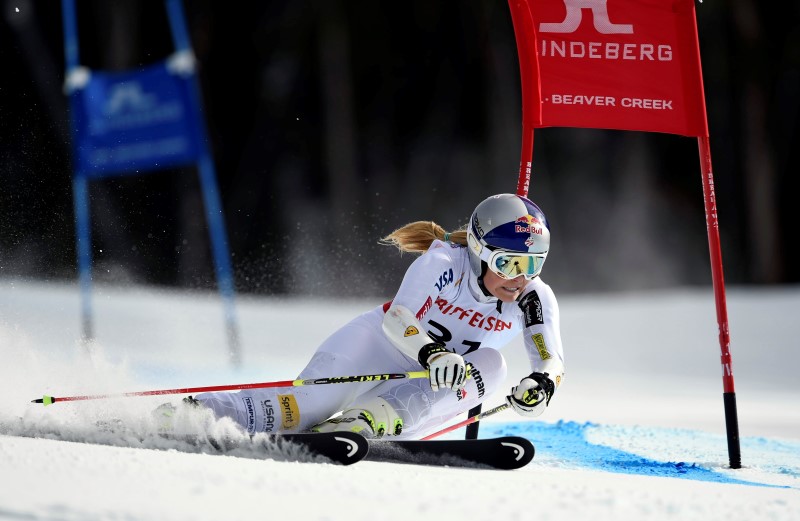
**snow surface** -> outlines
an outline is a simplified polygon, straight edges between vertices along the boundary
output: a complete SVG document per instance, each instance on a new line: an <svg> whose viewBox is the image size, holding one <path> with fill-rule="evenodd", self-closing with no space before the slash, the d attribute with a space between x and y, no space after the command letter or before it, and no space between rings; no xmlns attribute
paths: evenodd
<svg viewBox="0 0 800 521"><path fill-rule="evenodd" d="M711 288L640 294L561 296L560 301L568 375L548 410L540 419L526 421L508 411L482 421L481 438L508 432L525 436L537 445L536 459L517 472L366 462L347 467L321 462L286 461L297 455L277 453L274 460L246 451L224 456L158 437L150 411L165 401L177 401L181 396L144 397L57 403L47 407L29 402L44 395L65 396L293 379L322 339L351 317L380 303L376 300L335 301L310 299L238 298L237 307L245 366L237 370L229 363L220 302L215 294L154 291L147 288L95 288L96 342L89 349L81 343L78 286L0 279L0 520L147 520L304 519L321 520L492 519L569 520L573 519L800 520L800 380L796 376L800 353L795 321L800 317L800 288L728 288L728 304L744 469L728 469L715 309ZM520 340L503 351L509 363L508 389L528 370ZM223 420L209 426L186 426L216 433L232 430ZM486 408L503 403L501 392L487 399ZM126 429L113 428L120 419ZM446 436L461 437L463 430Z"/></svg>

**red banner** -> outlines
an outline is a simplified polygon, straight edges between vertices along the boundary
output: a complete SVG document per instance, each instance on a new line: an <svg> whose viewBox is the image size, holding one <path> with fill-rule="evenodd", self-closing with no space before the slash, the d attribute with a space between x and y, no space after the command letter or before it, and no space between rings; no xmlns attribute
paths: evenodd
<svg viewBox="0 0 800 521"><path fill-rule="evenodd" d="M527 78L522 81L526 89L540 87L539 97L526 91L524 97L541 99L541 116L532 112L535 127L582 127L660 132L692 136L708 136L696 22L694 0L518 0L512 2L512 11L526 3L532 23L523 25L515 18L515 29L534 29L525 39L529 57L538 57L538 64L520 64L524 76L539 73L539 78Z"/></svg>

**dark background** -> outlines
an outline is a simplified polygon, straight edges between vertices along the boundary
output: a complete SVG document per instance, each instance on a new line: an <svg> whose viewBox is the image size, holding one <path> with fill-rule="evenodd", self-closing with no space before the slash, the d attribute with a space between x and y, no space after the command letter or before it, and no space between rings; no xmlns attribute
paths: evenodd
<svg viewBox="0 0 800 521"><path fill-rule="evenodd" d="M344 0L268 2L184 1L199 72L238 290L246 293L363 296L391 296L412 257L376 243L379 238L409 221L433 219L451 230L464 224L476 203L491 194L516 190L521 128L520 78L513 29L507 3L499 0L407 1ZM711 284L697 141L693 138L632 132L546 128L536 132L530 195L549 216L553 241L544 277L558 292L621 291ZM727 284L798 283L797 211L800 104L800 3L707 0L696 6ZM60 1L0 0L0 276L76 281L67 101L62 90L64 67ZM188 288L214 288L214 276L197 173L190 168L91 183L96 281L118 284L149 284ZM122 70L164 59L173 49L166 14L161 0L77 0L82 64L94 69Z"/></svg>

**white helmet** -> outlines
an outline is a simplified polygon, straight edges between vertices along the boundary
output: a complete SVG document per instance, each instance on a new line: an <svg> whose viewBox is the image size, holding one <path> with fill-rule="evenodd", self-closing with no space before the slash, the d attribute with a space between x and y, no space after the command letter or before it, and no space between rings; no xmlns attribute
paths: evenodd
<svg viewBox="0 0 800 521"><path fill-rule="evenodd" d="M476 207L471 217L467 230L467 237L471 269L479 279L485 274L483 263L496 274L504 278L514 278L522 274L529 280L539 275L549 250L550 242L549 224L544 214L538 206L525 197L512 194L499 194L487 198Z"/></svg>

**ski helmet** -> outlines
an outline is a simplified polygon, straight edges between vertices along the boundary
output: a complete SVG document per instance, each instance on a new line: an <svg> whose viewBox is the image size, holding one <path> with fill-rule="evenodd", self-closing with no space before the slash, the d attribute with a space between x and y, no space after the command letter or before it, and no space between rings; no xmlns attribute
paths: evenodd
<svg viewBox="0 0 800 521"><path fill-rule="evenodd" d="M529 280L539 275L550 247L550 238L549 225L544 214L538 206L525 197L512 194L498 194L490 197L481 202L474 210L467 228L467 237L471 269L478 278L485 274L483 263L495 273L505 278L514 278L522 274Z"/></svg>

